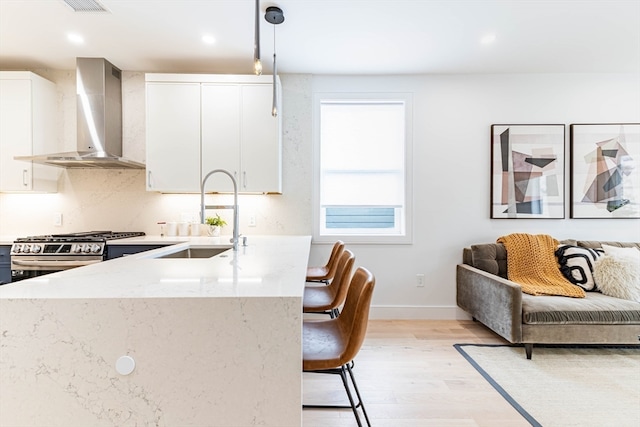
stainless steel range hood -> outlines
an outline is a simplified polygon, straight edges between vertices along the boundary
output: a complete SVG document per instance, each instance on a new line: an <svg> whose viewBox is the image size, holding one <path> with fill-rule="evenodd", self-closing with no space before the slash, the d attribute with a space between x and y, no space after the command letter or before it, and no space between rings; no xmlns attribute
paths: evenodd
<svg viewBox="0 0 640 427"><path fill-rule="evenodd" d="M76 78L77 82L77 151L30 156L16 156L15 159L35 162L42 164L68 168L145 169L144 164L122 157L122 103L121 70L103 58L77 58Z"/></svg>

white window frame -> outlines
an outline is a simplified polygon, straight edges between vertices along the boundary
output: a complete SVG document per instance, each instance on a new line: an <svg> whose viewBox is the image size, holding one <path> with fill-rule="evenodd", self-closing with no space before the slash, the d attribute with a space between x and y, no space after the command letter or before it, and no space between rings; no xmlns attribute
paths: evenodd
<svg viewBox="0 0 640 427"><path fill-rule="evenodd" d="M350 244L411 244L413 233L413 215L412 154L413 116L412 93L394 92L385 93L369 92L348 93L344 92L318 92L313 94L313 194L312 204L313 226L313 239L315 243L333 243L338 239ZM405 106L405 147L404 170L404 185L405 195L404 218L398 219L404 222L404 235L385 235L374 229L370 230L375 234L369 235L341 234L321 235L321 228L322 217L320 203L320 186L321 182L320 159L320 116L322 101L351 101L363 102L370 101L402 101Z"/></svg>

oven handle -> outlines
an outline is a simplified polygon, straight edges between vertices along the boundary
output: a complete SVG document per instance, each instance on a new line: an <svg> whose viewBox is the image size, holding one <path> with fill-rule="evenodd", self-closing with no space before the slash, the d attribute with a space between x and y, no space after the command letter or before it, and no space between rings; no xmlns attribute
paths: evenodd
<svg viewBox="0 0 640 427"><path fill-rule="evenodd" d="M76 261L40 261L18 260L12 260L11 263L20 266L25 266L48 267L77 267L89 265L97 263L102 262L102 260Z"/></svg>

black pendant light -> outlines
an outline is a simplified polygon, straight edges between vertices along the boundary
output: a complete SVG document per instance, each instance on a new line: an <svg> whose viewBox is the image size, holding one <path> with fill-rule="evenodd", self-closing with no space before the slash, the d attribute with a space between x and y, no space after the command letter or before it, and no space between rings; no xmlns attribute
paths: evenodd
<svg viewBox="0 0 640 427"><path fill-rule="evenodd" d="M273 65L273 91L272 112L272 116L276 117L278 113L277 94L277 73L276 50L275 29L275 25L281 24L284 20L284 16L282 11L279 7L271 6L266 9L265 20L274 25L274 42Z"/></svg>

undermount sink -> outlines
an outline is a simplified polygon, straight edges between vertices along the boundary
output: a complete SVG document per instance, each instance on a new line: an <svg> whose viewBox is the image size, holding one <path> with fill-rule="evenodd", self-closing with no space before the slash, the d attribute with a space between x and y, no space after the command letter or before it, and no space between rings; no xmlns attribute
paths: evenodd
<svg viewBox="0 0 640 427"><path fill-rule="evenodd" d="M157 258L210 258L228 250L229 248L189 248L172 253L160 256Z"/></svg>

